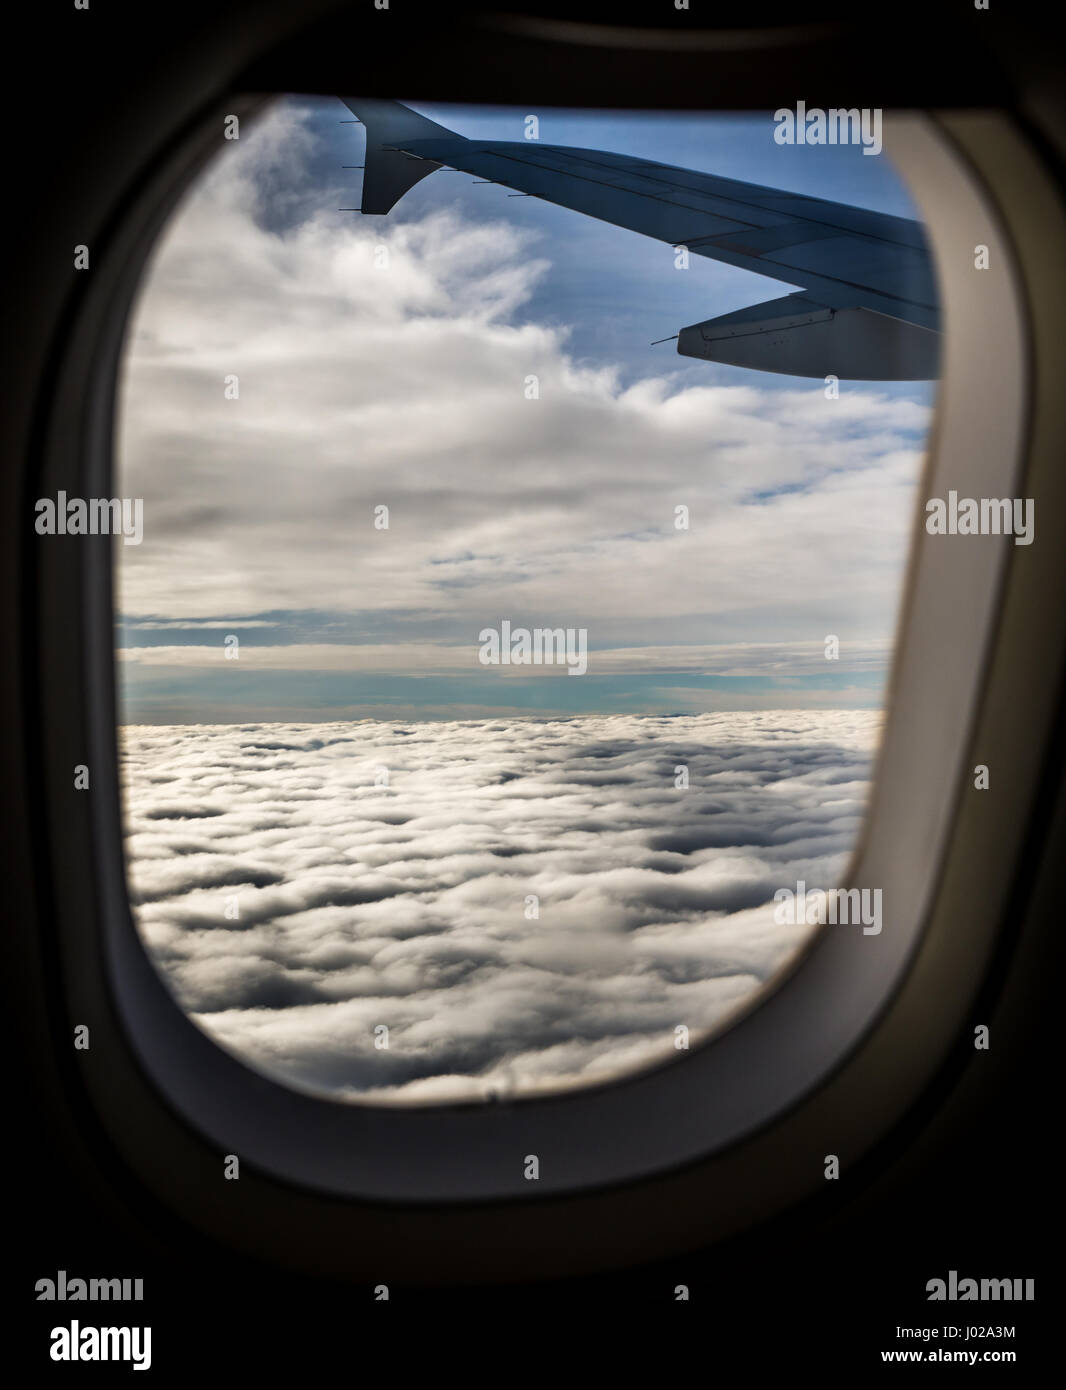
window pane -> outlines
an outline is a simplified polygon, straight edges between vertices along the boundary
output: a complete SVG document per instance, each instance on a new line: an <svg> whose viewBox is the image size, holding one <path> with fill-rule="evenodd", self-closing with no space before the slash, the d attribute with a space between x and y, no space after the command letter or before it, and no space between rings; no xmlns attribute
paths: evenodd
<svg viewBox="0 0 1066 1390"><path fill-rule="evenodd" d="M172 218L152 260L129 334L119 410L119 493L143 500L143 539L116 544L121 724L131 902L148 953L190 1016L218 1042L280 1081L340 1098L415 1103L518 1095L605 1080L684 1051L750 1001L816 931L817 893L841 881L864 816L933 388L929 380L849 380L845 352L836 372L801 377L678 353L670 334L797 292L797 283L748 269L755 231L780 259L781 217L817 215L812 197L905 219L917 216L886 157L859 144L777 144L773 117L541 112L417 107L437 123L477 141L520 141L561 177L578 177L551 146L609 152L802 195L748 214L747 250L727 262L680 240L658 239L450 167L421 179L386 216L358 213L364 131L341 102L290 97L227 141ZM737 222L721 191L692 193L691 216ZM875 934L873 885L853 919L824 929ZM818 252L827 276L855 249ZM847 313L801 312L841 328Z"/></svg>

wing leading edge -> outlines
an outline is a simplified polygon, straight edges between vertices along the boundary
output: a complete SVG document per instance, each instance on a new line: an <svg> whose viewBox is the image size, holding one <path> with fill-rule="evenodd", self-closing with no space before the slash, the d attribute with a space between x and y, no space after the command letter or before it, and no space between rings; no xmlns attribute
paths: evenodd
<svg viewBox="0 0 1066 1390"><path fill-rule="evenodd" d="M456 169L706 257L800 287L799 292L681 329L677 352L707 360L809 377L873 380L927 379L937 375L940 323L932 261L920 224L910 220L624 155L528 142L470 141L394 102L345 100L367 130L362 212L387 213L411 186L440 167Z"/></svg>

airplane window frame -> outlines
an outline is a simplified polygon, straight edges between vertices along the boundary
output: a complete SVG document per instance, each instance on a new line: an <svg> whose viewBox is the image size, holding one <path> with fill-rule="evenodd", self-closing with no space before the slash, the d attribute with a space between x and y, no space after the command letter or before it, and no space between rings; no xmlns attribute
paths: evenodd
<svg viewBox="0 0 1066 1390"><path fill-rule="evenodd" d="M886 930L875 939L822 931L785 979L712 1040L682 1059L582 1091L499 1104L402 1109L314 1098L265 1079L224 1053L186 1018L150 965L132 924L121 852L122 820L117 777L110 556L107 544L39 547L36 616L40 649L40 723L53 728L76 688L90 692L77 720L45 749L55 894L69 1017L91 1021L107 1050L133 1049L140 1074L121 1083L89 1067L84 1081L100 1113L120 1128L123 1103L136 1103L145 1081L165 1098L165 1110L201 1139L203 1171L224 1153L238 1152L253 1172L291 1187L355 1200L413 1204L518 1203L635 1182L731 1149L810 1095L855 1049L896 994L924 938L955 805L964 784L987 646L1000 608L1008 548L927 537L917 519L888 714L864 836L849 883L878 886L894 858L922 868L910 883L907 922L902 928L886 891ZM1009 242L937 121L910 115L893 122L886 144L923 211L937 262L946 322L944 367L922 496L938 496L957 484L967 496L1017 494L1026 420L1028 336L1016 274L1007 263ZM105 260L70 315L64 359L57 372L44 465L33 495L109 495L115 386L127 315L146 256L186 181L215 147L222 114L214 112L174 159L141 189L135 208L116 228ZM971 262L957 251L974 242L978 225L1005 254L980 304L973 294ZM992 943L975 932L970 981L961 981L956 1009L944 1008L936 1022L941 1037L959 1020ZM175 1196L163 1154L139 1137L122 1141L153 1185ZM887 1125L898 1080L885 1079L864 1120L868 1136ZM980 387L965 354L991 316L1003 329L977 367ZM94 771L94 794L71 806L70 769L83 761ZM545 1156L535 1189L523 1179L522 1158L531 1151ZM781 1028L790 1018L792 1076L782 1076ZM737 1188L726 1184L715 1196L726 1229ZM961 636L954 650L941 647L948 613ZM70 595L82 598L81 623L69 623ZM812 1173L810 1189L821 1179L820 1157L812 1149ZM750 1195L769 1174L756 1172L743 1185ZM864 973L876 977L861 999L855 984ZM255 103L230 101L225 109L252 112ZM903 723L919 707L924 722ZM932 1055L906 1059L921 1069ZM923 786L935 800L918 805ZM78 930L88 908L92 929Z"/></svg>

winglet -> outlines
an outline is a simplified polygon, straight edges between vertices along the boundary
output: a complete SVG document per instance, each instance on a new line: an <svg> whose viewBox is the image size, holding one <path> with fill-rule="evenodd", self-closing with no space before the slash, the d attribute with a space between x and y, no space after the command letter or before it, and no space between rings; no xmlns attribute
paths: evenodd
<svg viewBox="0 0 1066 1390"><path fill-rule="evenodd" d="M382 100L343 99L345 104L366 126L366 152L361 207L363 213L386 215L409 189L442 165L433 161L417 159L402 152L405 144L416 140L445 138L456 140L456 134L397 102Z"/></svg>

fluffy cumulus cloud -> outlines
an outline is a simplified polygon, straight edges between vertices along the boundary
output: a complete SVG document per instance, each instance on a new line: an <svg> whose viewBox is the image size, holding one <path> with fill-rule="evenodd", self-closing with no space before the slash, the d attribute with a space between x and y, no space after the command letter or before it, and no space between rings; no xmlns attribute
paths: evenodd
<svg viewBox="0 0 1066 1390"><path fill-rule="evenodd" d="M880 717L871 711L592 716L563 719L127 727L122 733L131 895L145 948L181 1003L207 1034L256 1068L292 1085L337 1097L420 1103L526 1093L595 1082L673 1054L674 1029L684 1024L696 1039L750 999L802 944L811 928L774 923L771 900L777 888L838 883L859 831ZM374 1046L379 1026L388 1028L388 1048ZM677 787L679 767L687 768L688 788Z"/></svg>
<svg viewBox="0 0 1066 1390"><path fill-rule="evenodd" d="M818 381L786 390L756 374L727 385L712 366L696 377L664 348L662 374L630 381L615 363L572 356L568 318L589 311L559 301L552 317L530 320L531 297L552 282L552 239L504 218L499 200L474 221L442 173L431 206L371 219L337 210L351 196L325 184L276 193L315 145L306 113L283 107L229 149L184 206L161 243L132 325L120 411L121 488L144 499L144 542L119 549L121 610L149 634L182 619L202 629L312 610L359 614L370 637L396 646L434 634L469 644L487 620L584 625L592 647L841 638L881 640L891 633L928 407L856 382L829 400ZM692 318L708 311L706 266L692 270ZM375 506L389 506L389 529L374 529ZM619 294L651 295L650 287L625 283ZM239 399L226 399L224 381L239 378ZM647 243L647 265L656 267L662 249ZM688 530L675 526L679 506L688 508Z"/></svg>

